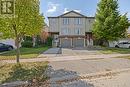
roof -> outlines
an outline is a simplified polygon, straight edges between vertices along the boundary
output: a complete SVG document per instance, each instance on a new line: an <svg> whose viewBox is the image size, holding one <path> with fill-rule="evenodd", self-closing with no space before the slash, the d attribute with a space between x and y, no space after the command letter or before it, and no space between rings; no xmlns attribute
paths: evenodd
<svg viewBox="0 0 130 87"><path fill-rule="evenodd" d="M72 10L73 11L70 11L59 16L60 17L61 17L72 12L73 13L77 14L83 17L88 17L77 12Z"/></svg>
<svg viewBox="0 0 130 87"><path fill-rule="evenodd" d="M66 15L70 13L72 12L81 16L81 17L90 18L96 18L94 17L88 17L82 14L72 10L73 11L70 11L59 16L55 17L47 17L50 18L55 18L64 17L64 15ZM73 15L72 17L74 17ZM66 16L66 17L67 17L68 16Z"/></svg>

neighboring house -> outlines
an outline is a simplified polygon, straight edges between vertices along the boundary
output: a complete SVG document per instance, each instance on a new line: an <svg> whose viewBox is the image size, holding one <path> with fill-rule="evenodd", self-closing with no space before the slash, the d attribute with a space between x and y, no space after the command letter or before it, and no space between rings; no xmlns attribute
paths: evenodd
<svg viewBox="0 0 130 87"><path fill-rule="evenodd" d="M57 17L48 17L49 21L49 31L48 29L49 34L53 37L53 46L65 47L69 48L70 47L82 47L91 46L93 45L92 30L92 26L94 22L95 18L93 17L88 17L79 13L74 11L69 11L71 12L68 12L64 14Z"/></svg>
<svg viewBox="0 0 130 87"><path fill-rule="evenodd" d="M40 36L42 43L46 43L47 38L49 37L48 30L49 28L47 24L46 24L42 30Z"/></svg>

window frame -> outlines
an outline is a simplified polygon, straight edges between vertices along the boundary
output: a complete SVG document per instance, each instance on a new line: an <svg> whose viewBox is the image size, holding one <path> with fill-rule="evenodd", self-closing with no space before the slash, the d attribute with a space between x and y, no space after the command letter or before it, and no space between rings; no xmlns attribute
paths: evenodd
<svg viewBox="0 0 130 87"><path fill-rule="evenodd" d="M77 35L81 35L81 29L80 28L76 28L75 31L76 36Z"/></svg>
<svg viewBox="0 0 130 87"><path fill-rule="evenodd" d="M63 28L62 31L62 35L69 35L69 28Z"/></svg>
<svg viewBox="0 0 130 87"><path fill-rule="evenodd" d="M76 25L81 25L82 23L81 22L81 18L76 18L75 17L74 22Z"/></svg>
<svg viewBox="0 0 130 87"><path fill-rule="evenodd" d="M63 25L69 25L69 18L63 18Z"/></svg>

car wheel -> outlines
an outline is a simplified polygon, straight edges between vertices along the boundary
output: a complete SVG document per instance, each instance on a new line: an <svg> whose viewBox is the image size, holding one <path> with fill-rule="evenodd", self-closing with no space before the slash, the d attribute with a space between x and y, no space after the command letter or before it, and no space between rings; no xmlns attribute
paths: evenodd
<svg viewBox="0 0 130 87"><path fill-rule="evenodd" d="M130 45L129 48L130 50Z"/></svg>
<svg viewBox="0 0 130 87"><path fill-rule="evenodd" d="M9 47L8 49L9 51L13 50L13 47Z"/></svg>
<svg viewBox="0 0 130 87"><path fill-rule="evenodd" d="M117 45L114 47L119 48L119 46Z"/></svg>

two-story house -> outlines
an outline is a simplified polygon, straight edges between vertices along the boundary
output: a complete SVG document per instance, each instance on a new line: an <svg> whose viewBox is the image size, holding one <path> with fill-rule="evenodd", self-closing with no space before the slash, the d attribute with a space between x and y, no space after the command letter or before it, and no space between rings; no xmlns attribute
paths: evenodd
<svg viewBox="0 0 130 87"><path fill-rule="evenodd" d="M92 30L92 26L94 22L95 18L93 17L88 17L79 13L74 11L69 11L71 12L68 12L64 14L57 17L48 17L49 21L49 31L48 29L49 34L53 37L54 41L53 39L53 46L66 47L68 48L73 47L84 47L88 46L93 45Z"/></svg>

